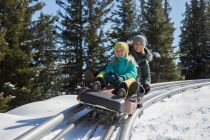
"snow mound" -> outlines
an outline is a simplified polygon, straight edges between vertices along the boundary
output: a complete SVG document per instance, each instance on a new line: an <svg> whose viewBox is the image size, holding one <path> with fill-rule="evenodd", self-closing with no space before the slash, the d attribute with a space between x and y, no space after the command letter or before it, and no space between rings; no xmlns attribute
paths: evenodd
<svg viewBox="0 0 210 140"><path fill-rule="evenodd" d="M14 109L6 113L0 113L0 139L3 140L12 140L14 139L25 132L29 130L35 126L39 125L47 120L52 116L57 114L77 104L78 104L78 102L75 95L64 95L62 96L55 97L44 101L35 102L24 105Z"/></svg>
<svg viewBox="0 0 210 140"><path fill-rule="evenodd" d="M19 107L7 112L9 114L21 115L28 116L43 116L41 115L47 116L51 116L56 114L74 105L78 104L78 101L76 100L76 96L72 95L64 95L62 96L58 96L44 101L40 101L27 104Z"/></svg>
<svg viewBox="0 0 210 140"><path fill-rule="evenodd" d="M199 140L206 140L210 138L210 101L209 103L210 95L210 87L206 86L199 89L190 90L163 100L153 105L144 111L144 115L137 121L135 123L134 128L132 131L132 140L172 140L184 140L188 139Z"/></svg>

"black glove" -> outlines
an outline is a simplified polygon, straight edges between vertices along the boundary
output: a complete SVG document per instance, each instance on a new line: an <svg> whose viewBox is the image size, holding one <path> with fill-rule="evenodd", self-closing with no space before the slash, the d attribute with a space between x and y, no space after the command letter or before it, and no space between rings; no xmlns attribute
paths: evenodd
<svg viewBox="0 0 210 140"><path fill-rule="evenodd" d="M150 90L150 85L148 84L147 84L143 85L143 86L145 90L145 96Z"/></svg>
<svg viewBox="0 0 210 140"><path fill-rule="evenodd" d="M114 82L114 86L117 87L124 81L125 81L125 78L122 76L118 76L116 80Z"/></svg>
<svg viewBox="0 0 210 140"><path fill-rule="evenodd" d="M111 75L114 79L118 79L119 75L118 77L118 74L111 71L107 73L109 74L107 75Z"/></svg>
<svg viewBox="0 0 210 140"><path fill-rule="evenodd" d="M118 75L115 73L110 71L110 73L109 71L107 75L105 75L105 77L106 81L111 84L114 85L116 80L118 79Z"/></svg>
<svg viewBox="0 0 210 140"><path fill-rule="evenodd" d="M111 75L116 74L112 71L109 71L108 74Z"/></svg>

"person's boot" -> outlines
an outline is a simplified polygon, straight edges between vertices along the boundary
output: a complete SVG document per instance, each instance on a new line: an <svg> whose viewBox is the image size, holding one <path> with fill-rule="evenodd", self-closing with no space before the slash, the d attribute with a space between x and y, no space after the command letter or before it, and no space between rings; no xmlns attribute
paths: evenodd
<svg viewBox="0 0 210 140"><path fill-rule="evenodd" d="M144 104L140 103L138 105L137 103L137 108L140 108L144 106L142 105Z"/></svg>
<svg viewBox="0 0 210 140"><path fill-rule="evenodd" d="M142 104L142 100L145 94L145 90L143 86L141 84L139 87L139 91L137 93L137 108L141 108L143 105Z"/></svg>
<svg viewBox="0 0 210 140"><path fill-rule="evenodd" d="M84 85L87 87L91 87L91 83L95 82L94 81L94 76L92 72L88 70L88 72L87 70L84 74Z"/></svg>
<svg viewBox="0 0 210 140"><path fill-rule="evenodd" d="M95 91L100 91L101 89L101 83L98 81L96 81L92 83L92 89Z"/></svg>
<svg viewBox="0 0 210 140"><path fill-rule="evenodd" d="M138 96L143 97L145 94L145 90L143 86L141 85L140 84L139 89L137 93Z"/></svg>
<svg viewBox="0 0 210 140"><path fill-rule="evenodd" d="M126 96L126 92L125 88L121 88L119 89L118 90L118 94L117 92L118 96L122 97L125 97Z"/></svg>

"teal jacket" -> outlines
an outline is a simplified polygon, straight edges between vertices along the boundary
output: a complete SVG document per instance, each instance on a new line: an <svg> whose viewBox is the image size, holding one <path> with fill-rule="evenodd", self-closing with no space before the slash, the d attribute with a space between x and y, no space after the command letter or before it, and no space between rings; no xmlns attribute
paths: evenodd
<svg viewBox="0 0 210 140"><path fill-rule="evenodd" d="M135 60L138 65L138 74L140 78L140 81L142 85L149 84L151 83L151 77L150 72L149 61L153 60L152 59L152 55L150 51L145 46L145 54L138 53L136 52L132 49L131 48L130 53L134 58Z"/></svg>
<svg viewBox="0 0 210 140"><path fill-rule="evenodd" d="M105 74L108 74L110 71L116 73L120 76L121 76L126 80L131 79L129 78L133 78L136 79L137 77L137 69L135 65L134 65L132 61L128 60L128 58L126 57L122 57L124 58L118 58L116 63L114 63L114 59L112 59L112 61L108 63L107 67L105 69Z"/></svg>

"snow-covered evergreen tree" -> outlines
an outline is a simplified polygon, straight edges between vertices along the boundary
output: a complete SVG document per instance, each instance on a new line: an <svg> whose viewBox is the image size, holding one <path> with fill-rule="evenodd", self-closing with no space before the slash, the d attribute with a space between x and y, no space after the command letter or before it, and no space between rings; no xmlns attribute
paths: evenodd
<svg viewBox="0 0 210 140"><path fill-rule="evenodd" d="M42 91L43 91L42 87L36 86L36 81L35 81L37 74L38 69L33 63L33 51L35 50L34 45L37 40L37 36L34 36L35 31L31 26L33 22L32 19L32 15L37 11L43 8L44 4L35 0L28 1L26 0L18 0L20 1L9 0L5 1L1 0L0 3L0 33L1 31L0 40L1 47L0 52L0 91L2 103L3 103L4 101L5 105L0 106L4 108L4 111L33 101L42 100Z"/></svg>
<svg viewBox="0 0 210 140"><path fill-rule="evenodd" d="M158 82L175 80L179 79L179 75L175 60L172 44L173 42L173 34L174 30L173 25L169 16L170 11L170 7L168 1L165 1L164 7L163 4L163 0L148 0L145 5L145 26L144 32L148 40L148 48L152 50L154 55L153 60L151 63L151 67L152 81L154 82Z"/></svg>
<svg viewBox="0 0 210 140"><path fill-rule="evenodd" d="M207 4L205 0L191 0L190 4L186 4L186 9L185 18L183 21L183 25L181 29L182 33L181 34L180 48L181 56L180 56L182 67L182 73L185 77L185 79L193 79L204 78L209 75L208 74L209 65L209 48L208 44L209 40L208 34L208 17L209 19L207 12Z"/></svg>
<svg viewBox="0 0 210 140"><path fill-rule="evenodd" d="M107 38L104 32L103 33L104 26L109 20L108 14L110 13L112 5L113 0L99 1L93 0L81 1L77 1L69 0L65 2L62 0L57 0L57 4L62 7L65 12L66 13L60 12L62 28L61 26L61 33L62 45L65 56L64 60L66 64L64 67L63 75L64 74L66 78L65 87L63 88L74 90L78 84L82 83L82 75L86 69L93 71L97 71L101 70L108 58L107 51L108 53L111 47L107 47Z"/></svg>
<svg viewBox="0 0 210 140"><path fill-rule="evenodd" d="M108 59L110 56L108 52L110 52L111 48L108 43L110 42L104 32L104 26L108 23L106 22L110 22L110 11L112 10L113 6L113 0L108 0L104 1L98 0L89 0L85 2L85 8L84 8L87 14L84 18L88 20L85 26L85 32L86 32L84 45L87 50L85 53L87 54L86 59L87 69L93 71L97 72L102 70L102 69L106 64L109 59Z"/></svg>
<svg viewBox="0 0 210 140"><path fill-rule="evenodd" d="M32 34L34 39L32 44L31 44L33 48L32 54L33 52L33 66L37 68L38 69L37 74L38 75L35 79L36 82L34 86L41 87L42 89L42 98L45 99L49 97L55 96L59 94L58 90L59 86L58 73L59 69L56 68L55 64L56 60L56 56L55 55L54 50L56 50L56 31L54 25L55 21L58 17L52 17L52 16L41 13L37 21L36 21L31 25L33 30Z"/></svg>
<svg viewBox="0 0 210 140"><path fill-rule="evenodd" d="M77 1L73 0L66 0L68 1L60 0L56 0L57 4L62 8L64 12L59 11L59 13L61 24L60 30L61 34L60 39L61 39L60 43L62 48L63 53L62 72L63 85L63 89L67 90L72 91L76 88L77 84L81 82L82 78L82 74L84 73L84 68L83 70L84 64L84 50L83 46L84 42L84 23L86 22L83 18L83 17L85 13L83 9L84 8L84 4L82 0Z"/></svg>
<svg viewBox="0 0 210 140"><path fill-rule="evenodd" d="M140 0L140 13L138 17L139 27L139 31L143 33L145 32L145 21L146 23L145 18L145 0Z"/></svg>
<svg viewBox="0 0 210 140"><path fill-rule="evenodd" d="M112 29L111 27L112 32L108 35L112 38L113 42L118 41L120 40L125 41L125 40L130 34L139 30L139 26L137 21L138 21L137 15L136 2L135 0L120 0L116 2L116 8L112 13Z"/></svg>

